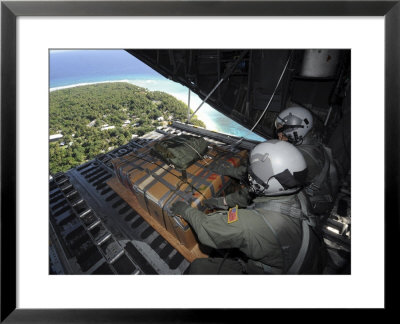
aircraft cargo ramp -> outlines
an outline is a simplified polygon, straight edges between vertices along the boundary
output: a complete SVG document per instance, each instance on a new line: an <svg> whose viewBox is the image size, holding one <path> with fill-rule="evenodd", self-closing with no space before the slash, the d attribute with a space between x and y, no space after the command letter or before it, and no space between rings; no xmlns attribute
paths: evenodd
<svg viewBox="0 0 400 324"><path fill-rule="evenodd" d="M183 274L193 258L173 242L148 219L142 215L144 211L130 202L115 185L116 176L112 160L131 154L166 136L184 134L201 136L212 145L223 146L237 152L241 150L250 151L258 142L235 137L176 122L168 126L160 128L139 138L133 139L128 143L66 172L52 175L49 184L49 218L50 222L49 259L49 274ZM350 182L345 181L341 185L335 205L331 212L327 214L323 224L323 235L331 261L324 274L350 273L351 240L350 231L351 221ZM203 256L221 256L217 251L208 249Z"/></svg>
<svg viewBox="0 0 400 324"><path fill-rule="evenodd" d="M189 261L161 235L109 185L111 179L115 178L115 173L111 160L134 152L167 135L178 134L200 135L211 144L218 145L237 144L235 150L249 150L256 145L257 141L243 140L238 143L239 138L175 122L168 126L158 129L139 138L134 139L128 143L66 172L52 175L49 186L50 240L50 274L182 274L189 265Z"/></svg>

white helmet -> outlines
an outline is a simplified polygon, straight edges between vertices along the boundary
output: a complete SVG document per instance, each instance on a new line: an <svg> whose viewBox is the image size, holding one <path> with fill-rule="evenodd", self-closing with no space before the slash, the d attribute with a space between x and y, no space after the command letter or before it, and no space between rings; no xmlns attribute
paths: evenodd
<svg viewBox="0 0 400 324"><path fill-rule="evenodd" d="M259 195L269 196L273 196L289 194L296 192L304 185L307 174L307 167L303 156L299 150L292 144L286 141L274 140L261 143L254 147L250 153L250 162L248 170L248 176L250 184L250 190Z"/></svg>
<svg viewBox="0 0 400 324"><path fill-rule="evenodd" d="M307 109L300 107L291 107L282 111L277 117L275 121L275 126L276 130L283 133L288 139L292 143L297 144L301 143L306 135L311 129L313 125L313 118L311 113Z"/></svg>

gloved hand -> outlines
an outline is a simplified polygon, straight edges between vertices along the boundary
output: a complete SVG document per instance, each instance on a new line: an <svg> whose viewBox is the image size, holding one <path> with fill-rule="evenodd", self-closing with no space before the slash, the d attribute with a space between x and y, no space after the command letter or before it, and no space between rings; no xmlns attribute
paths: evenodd
<svg viewBox="0 0 400 324"><path fill-rule="evenodd" d="M173 203L171 207L171 211L173 214L183 216L185 211L189 206L186 202L182 201L177 201Z"/></svg>
<svg viewBox="0 0 400 324"><path fill-rule="evenodd" d="M211 167L210 168L213 172L218 174L221 175L230 175L230 170L232 167L232 165L228 164L219 163L215 165L214 165Z"/></svg>
<svg viewBox="0 0 400 324"><path fill-rule="evenodd" d="M206 206L211 209L228 209L228 206L224 204L224 197L220 197L216 198L211 198L204 201L205 206Z"/></svg>
<svg viewBox="0 0 400 324"><path fill-rule="evenodd" d="M247 167L243 165L236 167L229 163L221 163L211 167L211 170L216 173L223 176L228 176L235 179L240 180L244 177L247 177Z"/></svg>

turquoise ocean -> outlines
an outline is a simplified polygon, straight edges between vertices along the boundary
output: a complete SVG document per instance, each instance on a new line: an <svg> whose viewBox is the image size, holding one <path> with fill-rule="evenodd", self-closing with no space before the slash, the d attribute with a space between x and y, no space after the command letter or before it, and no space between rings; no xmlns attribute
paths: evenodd
<svg viewBox="0 0 400 324"><path fill-rule="evenodd" d="M102 82L127 82L147 89L151 91L162 91L171 94L188 105L189 93L188 88L164 77L130 54L122 50L50 50L50 71L49 75L50 91L71 87ZM220 113L205 103L196 114L206 125L207 129L259 141L264 141L265 139L243 127L239 124ZM197 95L192 92L190 94L190 107L194 112L202 101Z"/></svg>

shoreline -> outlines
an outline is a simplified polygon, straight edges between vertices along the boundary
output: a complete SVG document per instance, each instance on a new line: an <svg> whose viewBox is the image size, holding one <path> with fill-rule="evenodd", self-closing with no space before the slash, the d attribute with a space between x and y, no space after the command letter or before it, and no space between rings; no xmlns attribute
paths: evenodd
<svg viewBox="0 0 400 324"><path fill-rule="evenodd" d="M141 79L135 80L123 79L121 80L113 80L103 81L85 82L62 86L54 87L49 89L49 92L71 88L82 86L99 84L119 82L123 82L143 87L142 82L153 81L149 79ZM222 132L222 130L219 130L218 125L210 118L205 114L196 114L198 119L203 121L207 126L212 127L205 129L212 130ZM188 104L183 100L183 96L177 93L166 92L165 90L159 90L161 89L153 90L148 89L151 91L162 91L171 95L178 100ZM204 106L205 109L212 108L208 106ZM193 92L191 96L195 95ZM199 116L202 115L203 119ZM136 84L135 81L139 81ZM193 100L193 96L191 99Z"/></svg>
<svg viewBox="0 0 400 324"><path fill-rule="evenodd" d="M105 83L123 82L130 83L129 80L112 80L110 81L101 81L85 82L76 84L68 85L64 86L52 87L49 88L49 92L71 88L76 87L88 85L100 84Z"/></svg>
<svg viewBox="0 0 400 324"><path fill-rule="evenodd" d="M101 81L85 82L68 85L49 88L49 92L82 86L100 84L108 83L123 82L135 85L144 88L148 89L150 91L161 91L166 93L174 97L178 100L183 102L183 103L187 104L186 100L187 96L183 91L180 92L176 89L178 92L174 91L169 92L165 91L165 86L161 87L154 86L154 81L169 82L174 82L167 79L166 80L160 79L157 80L147 79L144 78L135 80L131 79L109 80L105 81ZM201 107L203 108L196 113L197 118L203 122L206 126L207 130L215 131L229 135L241 137L241 135L228 133L225 129L219 127L218 123L210 117L210 113L212 115L216 113L223 115L206 103ZM194 111L200 105L202 101L195 93L191 92L191 103L190 108ZM245 137L252 139L262 141L249 134L245 134L245 130L243 130L244 134L242 135L248 135ZM150 87L146 88L142 83L148 83ZM188 91L187 88L179 84L183 90ZM207 111L208 109L212 109L214 111ZM153 83L153 86L150 85Z"/></svg>

